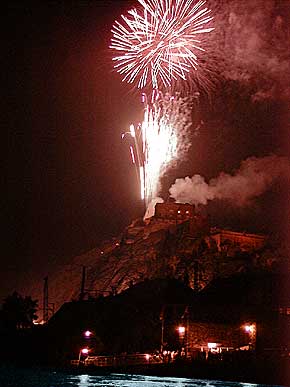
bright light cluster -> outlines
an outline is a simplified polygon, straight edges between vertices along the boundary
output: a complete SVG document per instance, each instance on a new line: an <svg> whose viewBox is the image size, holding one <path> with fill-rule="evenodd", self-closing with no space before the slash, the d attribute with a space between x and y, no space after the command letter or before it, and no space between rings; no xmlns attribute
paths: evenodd
<svg viewBox="0 0 290 387"><path fill-rule="evenodd" d="M207 33L213 30L210 24L210 10L204 7L205 1L185 0L137 0L141 5L139 9L133 9L129 11L127 16L122 15L123 23L116 21L112 29L113 36L111 40L111 48L117 53L113 59L116 63L114 67L123 77L123 81L136 84L139 89L148 86L154 89L171 86L178 79L187 80L193 70L197 70L199 54L203 51L201 38L202 34Z"/></svg>
<svg viewBox="0 0 290 387"><path fill-rule="evenodd" d="M178 95L172 96L159 92L155 92L152 97L152 101L148 102L146 96L143 95L145 107L144 118L142 123L133 131L132 126L129 133L134 140L133 155L131 153L133 164L137 159L139 163L135 166L139 169L139 176L141 191L141 198L145 199L145 203L148 205L152 199L157 198L160 188L160 179L169 167L173 166L177 159L182 158L188 150L191 142L183 140L188 137L189 129L191 125L191 98L183 98Z"/></svg>

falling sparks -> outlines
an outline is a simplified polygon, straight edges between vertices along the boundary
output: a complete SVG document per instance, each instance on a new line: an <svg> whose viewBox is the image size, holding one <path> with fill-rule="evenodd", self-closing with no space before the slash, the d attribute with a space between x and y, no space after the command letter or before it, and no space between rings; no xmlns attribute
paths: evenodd
<svg viewBox="0 0 290 387"><path fill-rule="evenodd" d="M156 199L161 189L161 178L170 167L174 166L178 159L182 159L190 147L189 132L191 125L191 114L192 102L198 93L191 98L182 98L180 93L175 93L176 87L181 80L185 84L195 79L203 79L200 63L205 49L205 41L204 37L214 29L211 25L211 11L205 6L206 0L138 0L139 8L131 9L126 16L122 15L122 22L115 21L112 30L111 48L115 54L113 58L115 70L123 76L123 81L130 83L139 89L148 89L149 100L146 94L142 92L142 101L144 105L144 115L143 122L137 126L131 125L128 132L123 134L122 138L127 134L131 137L130 152L140 186L141 197L147 206L152 200Z"/></svg>
<svg viewBox="0 0 290 387"><path fill-rule="evenodd" d="M134 153L133 146L130 146L130 150L132 161L133 164L137 163L135 162L135 158Z"/></svg>
<svg viewBox="0 0 290 387"><path fill-rule="evenodd" d="M116 21L112 29L113 35L110 48L115 51L116 55L113 59L116 63L114 67L123 77L123 81L134 84L141 89L149 86L154 89L171 86L179 79L186 81L192 72L198 68L198 61L200 53L204 51L201 38L203 34L211 32L213 28L209 25L212 19L209 8L204 7L206 1L200 0L195 4L195 0L138 0L141 5L140 9L133 9L129 11L127 16L122 15L123 23Z"/></svg>
<svg viewBox="0 0 290 387"><path fill-rule="evenodd" d="M169 167L173 166L176 161L184 156L190 147L189 136L189 129L191 125L191 98L183 98L178 95L172 96L158 92L153 94L150 104L144 94L143 98L145 106L143 122L133 130L132 125L129 133L134 141L134 149L131 150L131 156L135 149L138 156L138 160L139 178L141 194L141 199L145 199L146 206L153 199L158 196L160 189L160 180Z"/></svg>

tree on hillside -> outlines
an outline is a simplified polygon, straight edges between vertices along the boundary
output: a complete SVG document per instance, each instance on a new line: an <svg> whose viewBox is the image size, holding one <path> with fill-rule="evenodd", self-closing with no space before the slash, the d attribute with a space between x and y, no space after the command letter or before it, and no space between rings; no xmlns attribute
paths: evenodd
<svg viewBox="0 0 290 387"><path fill-rule="evenodd" d="M14 294L8 296L4 301L2 307L1 316L3 323L6 328L13 329L22 329L31 327L33 324L33 320L37 319L36 313L38 306L38 301L33 299L29 296L22 297L21 295L16 292L12 293Z"/></svg>

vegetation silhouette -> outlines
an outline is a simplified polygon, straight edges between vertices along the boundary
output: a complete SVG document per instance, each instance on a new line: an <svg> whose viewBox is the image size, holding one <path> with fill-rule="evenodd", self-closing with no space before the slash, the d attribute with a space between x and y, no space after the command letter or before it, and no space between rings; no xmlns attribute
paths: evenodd
<svg viewBox="0 0 290 387"><path fill-rule="evenodd" d="M33 325L33 320L36 320L38 318L36 314L38 307L38 301L33 299L29 296L22 297L20 294L15 291L13 294L8 296L4 301L1 312L1 319L4 330L17 330L31 328Z"/></svg>

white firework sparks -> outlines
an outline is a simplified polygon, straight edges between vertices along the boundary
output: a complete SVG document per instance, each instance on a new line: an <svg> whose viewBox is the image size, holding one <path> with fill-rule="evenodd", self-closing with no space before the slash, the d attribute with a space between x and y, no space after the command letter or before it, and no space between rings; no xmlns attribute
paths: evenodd
<svg viewBox="0 0 290 387"><path fill-rule="evenodd" d="M134 147L138 157L133 156L131 157L138 160L139 179L141 190L141 198L145 200L146 206L153 199L157 197L160 190L160 180L164 173L186 154L190 146L189 137L189 130L192 124L191 117L191 98L182 98L178 95L174 96L175 97L157 92L153 93L151 104L147 102L147 98L143 95L145 104L144 120L135 130L131 127L129 133L134 140Z"/></svg>
<svg viewBox="0 0 290 387"><path fill-rule="evenodd" d="M161 86L170 87L177 79L187 80L193 70L197 70L199 54L203 51L201 38L202 34L210 32L214 29L209 24L212 19L210 15L210 10L204 7L206 1L184 0L138 0L141 6L139 10L135 9L128 11L128 16L122 16L123 24L116 21L112 29L113 36L110 48L116 51L116 55L113 59L116 63L114 67L123 77L123 81L137 84L138 89L147 86L157 89Z"/></svg>

